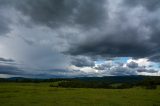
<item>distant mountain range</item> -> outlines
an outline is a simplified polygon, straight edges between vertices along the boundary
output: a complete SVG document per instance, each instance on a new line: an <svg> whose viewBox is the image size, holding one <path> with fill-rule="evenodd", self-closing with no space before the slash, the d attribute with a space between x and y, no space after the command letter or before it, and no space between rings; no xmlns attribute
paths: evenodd
<svg viewBox="0 0 160 106"><path fill-rule="evenodd" d="M50 82L54 81L67 80L73 80L88 81L99 81L106 82L106 81L110 83L124 83L124 82L128 83L132 83L142 81L145 79L160 79L160 77L156 76L106 76L104 77L85 77L69 78L56 78L42 79L30 78L18 77L4 78L0 78L0 81L3 82Z"/></svg>

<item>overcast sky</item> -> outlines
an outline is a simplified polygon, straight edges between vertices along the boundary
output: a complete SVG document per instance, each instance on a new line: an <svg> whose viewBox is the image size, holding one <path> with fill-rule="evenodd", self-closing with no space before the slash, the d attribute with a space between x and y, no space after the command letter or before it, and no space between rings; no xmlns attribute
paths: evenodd
<svg viewBox="0 0 160 106"><path fill-rule="evenodd" d="M17 76L24 77L47 78L56 77L65 77L102 76L137 75L147 75L160 76L160 4L160 0L0 0L0 77L13 77Z"/></svg>

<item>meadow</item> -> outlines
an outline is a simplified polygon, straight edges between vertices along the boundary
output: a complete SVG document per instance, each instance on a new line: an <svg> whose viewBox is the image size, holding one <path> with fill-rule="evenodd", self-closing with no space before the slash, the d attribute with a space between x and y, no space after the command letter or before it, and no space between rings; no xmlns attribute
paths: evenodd
<svg viewBox="0 0 160 106"><path fill-rule="evenodd" d="M50 83L21 83L9 82L7 83L0 83L0 106L160 106L160 86L158 86L158 88L153 90L149 89L145 89L140 87L136 87L127 89L105 89L95 88L97 89L91 88L66 88L50 87Z"/></svg>

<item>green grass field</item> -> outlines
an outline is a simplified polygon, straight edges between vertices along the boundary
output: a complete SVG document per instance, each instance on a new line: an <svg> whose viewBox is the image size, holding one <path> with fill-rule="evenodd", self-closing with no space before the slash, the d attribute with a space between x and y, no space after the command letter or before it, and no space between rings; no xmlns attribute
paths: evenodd
<svg viewBox="0 0 160 106"><path fill-rule="evenodd" d="M49 87L50 83L40 83L36 84L32 83L0 83L0 106L160 106L160 87L157 88L159 89L153 90L147 90L142 88L122 89L99 89L79 88L59 88Z"/></svg>

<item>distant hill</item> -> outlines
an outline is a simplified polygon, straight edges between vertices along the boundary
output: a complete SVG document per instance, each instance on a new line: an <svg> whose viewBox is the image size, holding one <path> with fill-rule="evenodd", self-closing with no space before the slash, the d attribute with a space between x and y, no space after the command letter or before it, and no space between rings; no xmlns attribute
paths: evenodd
<svg viewBox="0 0 160 106"><path fill-rule="evenodd" d="M146 79L160 79L160 77L156 76L158 77L154 76L105 76L103 77L85 77L69 78L56 78L42 79L30 78L18 77L4 78L0 78L0 82L52 82L64 80L73 80L86 81L90 81L101 82L116 83L133 83L145 80Z"/></svg>
<svg viewBox="0 0 160 106"><path fill-rule="evenodd" d="M131 82L135 82L145 80L143 79L147 78L147 76L107 76L103 77L88 77L74 78L77 79L84 81L107 81L111 83L120 83L129 82L127 83Z"/></svg>

